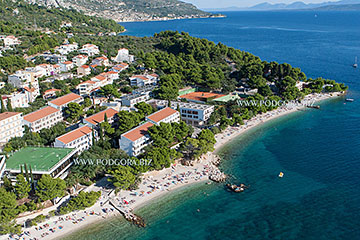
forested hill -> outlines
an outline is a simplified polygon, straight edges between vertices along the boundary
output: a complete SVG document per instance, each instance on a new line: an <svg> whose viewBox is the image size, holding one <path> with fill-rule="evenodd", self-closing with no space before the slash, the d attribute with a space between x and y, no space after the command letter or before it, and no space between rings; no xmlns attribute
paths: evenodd
<svg viewBox="0 0 360 240"><path fill-rule="evenodd" d="M85 0L27 0L28 2L53 7L59 7L71 8L82 11L85 15L97 16L115 20L119 22L126 21L139 21L162 20L181 18L190 18L209 17L214 15L200 10L191 4L176 0L101 0L97 1Z"/></svg>
<svg viewBox="0 0 360 240"><path fill-rule="evenodd" d="M48 31L46 30L58 31L64 22L69 22L72 24L72 28L62 29L65 31L70 31L73 33L82 33L93 34L101 32L105 33L108 32L120 32L125 29L115 21L92 16L85 15L73 9L57 8L47 8L43 6L35 5L31 5L22 1L0 0L0 29L1 32L7 33L7 27L10 27L16 24L18 30L26 29L29 30L37 30ZM16 35L16 32L12 33Z"/></svg>

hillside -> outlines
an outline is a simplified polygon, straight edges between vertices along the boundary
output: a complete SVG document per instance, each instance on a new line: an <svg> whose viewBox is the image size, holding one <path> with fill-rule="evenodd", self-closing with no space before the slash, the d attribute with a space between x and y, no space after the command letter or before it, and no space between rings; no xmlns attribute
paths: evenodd
<svg viewBox="0 0 360 240"><path fill-rule="evenodd" d="M78 33L95 34L101 32L107 33L108 32L120 32L125 29L115 21L91 16L87 16L73 9L55 8L49 9L43 6L34 5L30 5L22 1L15 2L10 0L2 0L0 3L0 13L1 17L0 22L4 24L5 26L10 27L15 24L19 25L18 29L39 30L44 31L58 31L64 23L71 23L71 27L64 28L63 31L69 31L73 33Z"/></svg>
<svg viewBox="0 0 360 240"><path fill-rule="evenodd" d="M330 5L317 8L312 9L310 10L323 11L360 11L360 4L347 4L343 5Z"/></svg>
<svg viewBox="0 0 360 240"><path fill-rule="evenodd" d="M140 21L163 20L182 18L195 18L216 16L198 9L194 5L176 0L98 0L100 1L91 0L27 0L27 2L54 7L62 7L70 9L71 8L82 11L86 15L102 17L109 19L112 19L118 22L135 21Z"/></svg>

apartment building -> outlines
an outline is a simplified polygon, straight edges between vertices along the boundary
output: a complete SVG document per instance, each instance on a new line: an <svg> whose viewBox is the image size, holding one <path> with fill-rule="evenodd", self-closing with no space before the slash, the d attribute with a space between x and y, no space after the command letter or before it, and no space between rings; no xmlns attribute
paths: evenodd
<svg viewBox="0 0 360 240"><path fill-rule="evenodd" d="M41 109L31 113L24 116L24 125L27 125L30 129L30 130L34 132L38 132L42 129L47 128L49 128L62 121L63 121L63 118L62 111L53 107L49 106L48 106Z"/></svg>
<svg viewBox="0 0 360 240"><path fill-rule="evenodd" d="M150 144L152 142L150 137L148 133L148 129L154 125L154 124L150 122L147 122L121 135L119 142L120 149L124 150L129 156L137 156L144 152L144 148Z"/></svg>
<svg viewBox="0 0 360 240"><path fill-rule="evenodd" d="M175 122L179 123L180 121L180 113L177 111L169 107L166 107L146 117L145 120L152 123L156 125L160 125L161 122L166 123L170 123Z"/></svg>
<svg viewBox="0 0 360 240"><path fill-rule="evenodd" d="M63 96L55 99L49 102L48 105L59 110L62 110L68 106L68 104L72 102L80 104L83 100L83 96L82 98L80 95L74 93L70 93L68 94Z"/></svg>
<svg viewBox="0 0 360 240"><path fill-rule="evenodd" d="M101 123L105 121L105 114L106 116L108 121L111 125L114 122L116 115L119 112L111 108L109 108L105 110L83 119L83 123L92 128L96 128L97 127L99 123Z"/></svg>
<svg viewBox="0 0 360 240"><path fill-rule="evenodd" d="M180 115L182 120L188 124L190 124L196 126L200 126L205 125L214 111L214 107L213 105L209 105L193 103L180 102L176 101L172 101L171 104L171 108L174 109L179 110L181 115ZM164 100L152 100L148 102L148 103L159 109L163 108L168 106L168 101Z"/></svg>
<svg viewBox="0 0 360 240"><path fill-rule="evenodd" d="M156 85L158 81L158 75L156 74L151 74L149 75L133 75L133 76L129 78L131 87L132 86L143 87L149 85Z"/></svg>
<svg viewBox="0 0 360 240"><path fill-rule="evenodd" d="M63 135L56 138L55 140L54 147L59 148L69 148L76 149L76 152L79 154L85 150L89 149L92 146L93 140L94 135L96 139L96 132L95 130L93 134L93 129L88 126L83 126L81 127L76 129Z"/></svg>
<svg viewBox="0 0 360 240"><path fill-rule="evenodd" d="M6 144L11 138L16 137L22 137L23 135L23 120L22 113L18 112L3 112L5 113L0 113L0 145Z"/></svg>
<svg viewBox="0 0 360 240"><path fill-rule="evenodd" d="M16 92L9 95L3 95L2 98L4 105L7 106L7 102L10 101L11 103L12 108L24 108L29 107L29 102L28 98L26 94L22 92Z"/></svg>
<svg viewBox="0 0 360 240"><path fill-rule="evenodd" d="M88 59L88 56L84 55L78 55L72 58L72 63L73 61L74 65L79 67L87 63Z"/></svg>
<svg viewBox="0 0 360 240"><path fill-rule="evenodd" d="M98 46L97 46L93 44L87 44L83 45L81 49L78 51L83 54L87 54L88 56L92 56L96 55L100 53Z"/></svg>
<svg viewBox="0 0 360 240"><path fill-rule="evenodd" d="M83 76L90 75L91 73L91 68L87 65L83 65L79 67L78 66L77 73L78 75Z"/></svg>
<svg viewBox="0 0 360 240"><path fill-rule="evenodd" d="M149 93L145 93L143 94L131 94L127 95L122 98L121 102L123 106L133 107L138 103L140 102L144 102L150 99L150 95Z"/></svg>

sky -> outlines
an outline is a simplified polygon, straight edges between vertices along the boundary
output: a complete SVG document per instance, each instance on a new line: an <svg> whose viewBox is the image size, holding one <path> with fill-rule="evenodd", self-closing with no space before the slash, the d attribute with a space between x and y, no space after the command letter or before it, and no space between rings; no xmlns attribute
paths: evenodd
<svg viewBox="0 0 360 240"><path fill-rule="evenodd" d="M234 6L241 7L246 7L255 5L261 3L265 2L274 3L284 3L288 4L299 0L187 0L183 0L181 1L188 2L189 2L195 5L199 8L222 8ZM318 3L332 1L339 1L337 0L300 0L306 3Z"/></svg>

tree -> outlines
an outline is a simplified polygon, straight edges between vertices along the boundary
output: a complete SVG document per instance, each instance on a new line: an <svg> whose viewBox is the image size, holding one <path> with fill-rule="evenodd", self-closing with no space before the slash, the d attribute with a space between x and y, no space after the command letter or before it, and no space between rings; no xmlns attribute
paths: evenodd
<svg viewBox="0 0 360 240"><path fill-rule="evenodd" d="M165 123L161 122L160 125L155 125L149 128L148 132L150 136L153 141L153 145L156 147L168 147L173 143L175 135L171 124L169 123Z"/></svg>
<svg viewBox="0 0 360 240"><path fill-rule="evenodd" d="M13 110L10 99L8 99L7 104L7 111L12 112Z"/></svg>
<svg viewBox="0 0 360 240"><path fill-rule="evenodd" d="M16 184L14 188L18 199L26 198L31 190L30 183L26 181L23 175L20 174L16 176L16 180L17 180Z"/></svg>
<svg viewBox="0 0 360 240"><path fill-rule="evenodd" d="M0 96L1 106L0 113L2 113L6 112L6 110L1 94ZM7 100L10 101L10 99Z"/></svg>
<svg viewBox="0 0 360 240"><path fill-rule="evenodd" d="M199 144L200 149L201 147L202 153L206 153L210 151L214 151L214 145L216 142L216 140L214 134L208 129L204 129L206 130L202 130L198 136Z"/></svg>
<svg viewBox="0 0 360 240"><path fill-rule="evenodd" d="M113 183L114 186L120 189L128 190L129 189L134 189L138 180L138 174L132 167L128 166L126 166L118 165L108 172L110 173L112 177L108 180Z"/></svg>
<svg viewBox="0 0 360 240"><path fill-rule="evenodd" d="M83 106L86 108L91 106L92 104L92 102L90 98L88 97L84 99Z"/></svg>
<svg viewBox="0 0 360 240"><path fill-rule="evenodd" d="M177 98L178 97L179 87L181 84L181 77L177 74L170 74L168 75L162 76L160 79L160 88L158 92L158 94L161 99L168 100L172 100Z"/></svg>
<svg viewBox="0 0 360 240"><path fill-rule="evenodd" d="M106 86L101 87L100 92L100 94L104 95L105 97L109 98L113 96L114 97L119 98L121 95L114 86L115 85L110 84L108 85L104 85Z"/></svg>
<svg viewBox="0 0 360 240"><path fill-rule="evenodd" d="M43 175L38 182L37 191L36 189L36 194L39 198L42 201L51 200L57 197L63 197L65 193L66 185L65 181L59 178L57 178L53 179L50 175Z"/></svg>
<svg viewBox="0 0 360 240"><path fill-rule="evenodd" d="M140 102L140 103L135 104L135 106L144 117L149 115L153 113L154 112L154 108L150 105L144 102Z"/></svg>
<svg viewBox="0 0 360 240"><path fill-rule="evenodd" d="M83 110L82 106L81 106L77 103L72 102L70 103L69 103L65 110L65 113L67 117L67 121L74 122L72 121L76 121L81 117L79 116L83 115Z"/></svg>
<svg viewBox="0 0 360 240"><path fill-rule="evenodd" d="M150 159L152 160L151 165L151 169L160 170L164 168L167 168L171 166L171 163L173 163L175 159L181 157L178 152L174 149L170 149L164 146L160 147L156 147L152 149L146 154L146 159Z"/></svg>
<svg viewBox="0 0 360 240"><path fill-rule="evenodd" d="M17 234L21 232L21 226L20 228L18 224L17 226L14 220L16 216L18 211L16 208L17 207L16 196L15 194L11 192L7 192L4 188L0 188L0 234L5 234L10 233Z"/></svg>

